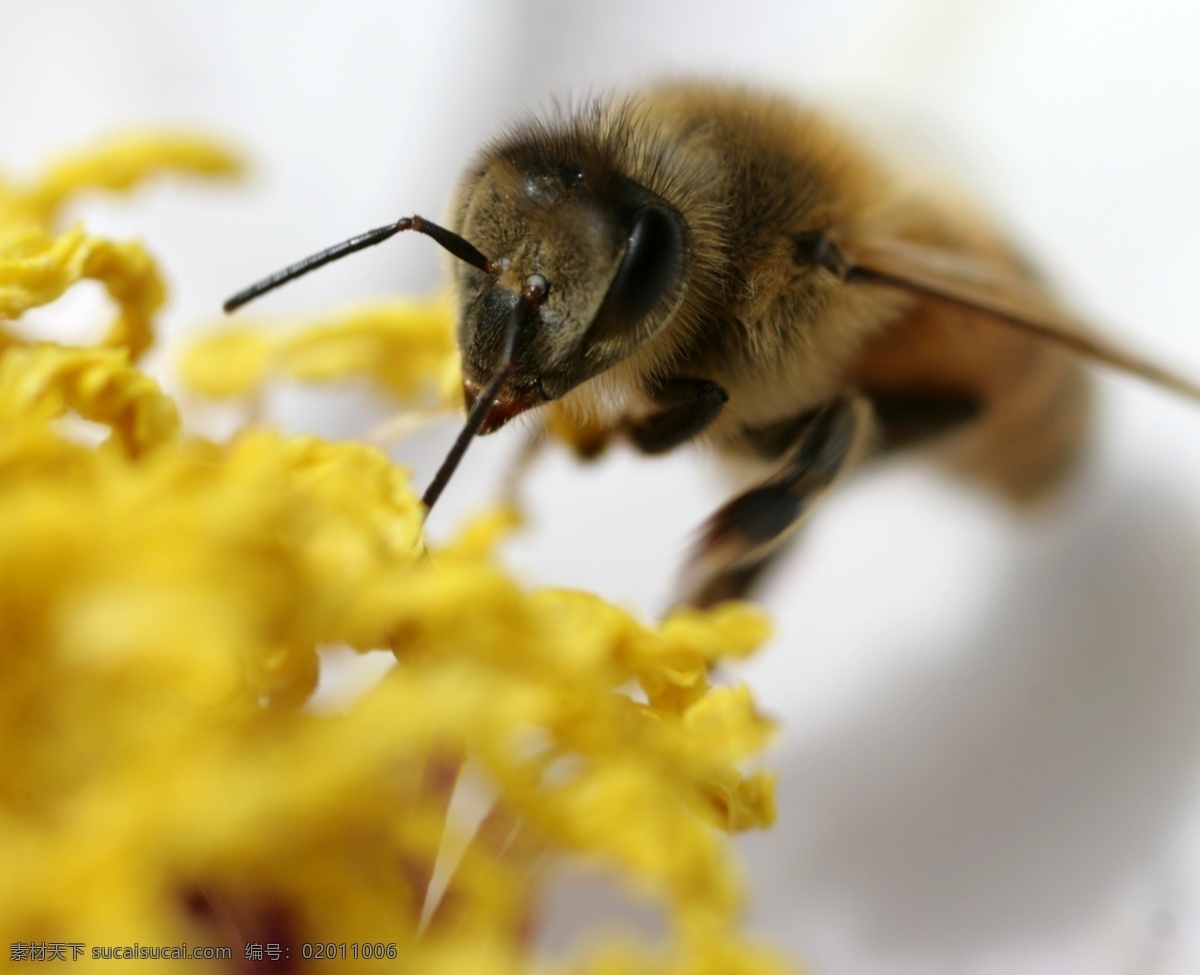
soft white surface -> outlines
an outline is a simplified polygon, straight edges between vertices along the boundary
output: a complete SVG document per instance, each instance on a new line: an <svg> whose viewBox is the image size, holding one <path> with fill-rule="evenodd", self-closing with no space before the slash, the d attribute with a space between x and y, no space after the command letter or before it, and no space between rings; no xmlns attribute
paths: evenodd
<svg viewBox="0 0 1200 975"><path fill-rule="evenodd" d="M129 203L86 206L92 229L151 240L174 284L169 337L213 315L223 296L284 262L405 213L440 214L462 162L504 122L557 94L600 91L675 71L751 79L842 104L910 136L910 148L973 187L1084 310L1146 348L1200 375L1200 7L1181 1L860 0L722 4L612 0L584 7L541 0L508 3L46 2L0 4L0 147L9 173L130 123L204 127L236 139L257 162L255 179L243 188L158 188ZM1200 968L1200 411L1130 380L1105 379L1102 434L1083 482L1059 507L1028 522L905 463L871 472L830 500L765 596L779 624L775 642L744 674L780 723L780 827L744 842L754 880L753 921L824 973L1184 973ZM511 547L511 562L530 582L584 586L651 614L661 609L689 532L723 496L709 464L686 453L653 463L620 454L586 471L559 455L545 459L531 488L539 523ZM441 259L429 242L413 237L362 255L277 294L263 310L305 312L368 296L433 288ZM340 436L358 435L380 412L367 396L283 395L276 405L293 425ZM437 514L442 532L491 493L515 432L477 444ZM450 423L421 434L396 453L425 481L454 433Z"/></svg>

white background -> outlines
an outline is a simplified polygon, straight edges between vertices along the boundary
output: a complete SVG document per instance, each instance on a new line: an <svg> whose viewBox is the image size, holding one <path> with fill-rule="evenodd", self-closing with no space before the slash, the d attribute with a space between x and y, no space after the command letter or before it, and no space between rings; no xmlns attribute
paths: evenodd
<svg viewBox="0 0 1200 975"><path fill-rule="evenodd" d="M563 94L605 90L676 72L754 80L848 108L909 136L909 148L972 188L1058 282L1076 307L1191 374L1200 374L1200 13L1195 3L1059 0L809 0L731 3L606 1L582 7L542 0L485 3L0 0L0 154L9 174L30 173L44 158L133 123L205 129L232 139L255 161L254 177L240 188L155 188L129 204L92 203L82 210L94 231L149 240L173 283L168 340L212 317L222 297L251 280L315 249L407 213L441 214L464 160L502 124ZM869 471L828 502L764 597L779 625L773 644L742 673L784 730L772 762L781 770L779 827L745 842L754 893L752 923L824 973L1183 973L1200 969L1200 410L1131 380L1105 377L1097 449L1077 488L1049 511L1024 519L907 461ZM723 497L710 464L687 452L653 463L620 454L588 470L551 455L533 476L534 528L509 548L510 563L531 583L584 586L651 616L662 609L690 532ZM278 314L320 311L354 299L437 288L441 258L427 240L397 240L282 291L262 307ZM382 405L362 394L289 392L273 408L290 426L353 437L381 415ZM503 460L521 438L515 428L475 446L435 518L435 534L494 493ZM424 484L454 432L447 422L395 451ZM585 895L563 896L555 922L591 908ZM68 299L79 313L99 300L85 288Z"/></svg>

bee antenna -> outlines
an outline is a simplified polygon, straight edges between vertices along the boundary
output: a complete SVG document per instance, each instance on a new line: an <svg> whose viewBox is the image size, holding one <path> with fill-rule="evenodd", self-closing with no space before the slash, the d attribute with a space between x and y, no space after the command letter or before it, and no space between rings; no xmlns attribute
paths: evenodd
<svg viewBox="0 0 1200 975"><path fill-rule="evenodd" d="M403 217L394 223L358 235L303 259L247 287L224 302L223 309L228 314L254 299L318 268L352 253L382 242L402 231L411 230L427 235L456 257L490 275L498 275L502 269L499 262L488 258L462 237L420 216Z"/></svg>
<svg viewBox="0 0 1200 975"><path fill-rule="evenodd" d="M422 497L427 516L456 470L470 443L483 425L495 404L497 395L515 367L521 339L534 311L544 301L549 287L544 277L534 273L527 280L509 321L500 365L486 387L476 398L469 412L464 426Z"/></svg>

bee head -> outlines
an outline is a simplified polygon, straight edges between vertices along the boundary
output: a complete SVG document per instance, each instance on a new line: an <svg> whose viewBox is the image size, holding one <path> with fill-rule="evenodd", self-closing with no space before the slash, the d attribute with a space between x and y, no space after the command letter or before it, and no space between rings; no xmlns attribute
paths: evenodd
<svg viewBox="0 0 1200 975"><path fill-rule="evenodd" d="M497 371L505 344L506 329L528 280L544 281L544 296L517 339L512 371L482 432L491 432L524 410L561 396L625 358L660 331L682 298L690 260L690 235L682 216L667 201L582 152L575 162L566 146L517 135L508 143L493 147L462 181L452 228L490 258L498 273L460 262L455 267L459 317L458 334L468 404Z"/></svg>
<svg viewBox="0 0 1200 975"><path fill-rule="evenodd" d="M661 331L682 300L691 261L691 235L682 215L666 200L620 173L599 142L582 134L531 125L492 147L461 182L453 227L447 229L418 216L406 217L320 251L243 289L224 302L227 313L330 262L411 229L429 236L458 259L454 275L459 297L458 337L469 413L466 424L423 498L428 511L435 503L475 434L494 431L518 414L560 396L621 361Z"/></svg>

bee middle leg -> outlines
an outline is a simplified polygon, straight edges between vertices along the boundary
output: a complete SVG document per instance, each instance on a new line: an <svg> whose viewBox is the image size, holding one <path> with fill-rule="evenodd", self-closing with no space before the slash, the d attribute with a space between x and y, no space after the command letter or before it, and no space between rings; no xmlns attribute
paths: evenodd
<svg viewBox="0 0 1200 975"><path fill-rule="evenodd" d="M683 603L704 608L724 599L742 597L760 577L813 508L814 503L864 451L874 429L871 407L863 396L839 397L803 420L781 470L767 481L729 501L706 522L683 579Z"/></svg>

